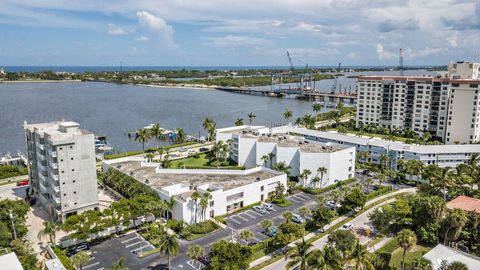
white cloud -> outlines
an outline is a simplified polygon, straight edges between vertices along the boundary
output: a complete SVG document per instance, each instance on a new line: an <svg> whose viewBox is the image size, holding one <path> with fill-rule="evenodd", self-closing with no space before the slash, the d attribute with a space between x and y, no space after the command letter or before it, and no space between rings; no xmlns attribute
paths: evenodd
<svg viewBox="0 0 480 270"><path fill-rule="evenodd" d="M394 52L386 50L385 49L383 44L378 43L375 47L376 47L376 51L378 59L381 60L389 60L393 59L398 56Z"/></svg>
<svg viewBox="0 0 480 270"><path fill-rule="evenodd" d="M140 37L136 37L135 40L140 41L149 41L150 39L148 37L144 36L138 36Z"/></svg>
<svg viewBox="0 0 480 270"><path fill-rule="evenodd" d="M108 29L107 33L110 35L124 35L128 34L128 31L124 29L113 24L108 24Z"/></svg>
<svg viewBox="0 0 480 270"><path fill-rule="evenodd" d="M174 44L173 38L174 30L172 26L167 24L167 22L161 18L154 15L146 11L138 11L136 14L140 25L150 31L158 35L172 47L176 47L175 42Z"/></svg>
<svg viewBox="0 0 480 270"><path fill-rule="evenodd" d="M225 35L227 36L219 37L205 37L202 39L206 40L205 44L207 45L211 45L219 47L227 47L248 46L253 46L266 45L271 43L270 41L266 39L253 37L249 36L233 35Z"/></svg>

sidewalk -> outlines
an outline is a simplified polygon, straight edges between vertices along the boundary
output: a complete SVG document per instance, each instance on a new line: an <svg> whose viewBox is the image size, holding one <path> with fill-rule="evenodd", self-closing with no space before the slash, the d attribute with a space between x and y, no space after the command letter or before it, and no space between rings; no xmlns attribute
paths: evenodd
<svg viewBox="0 0 480 270"><path fill-rule="evenodd" d="M411 193L415 192L415 188L407 188L383 195L366 202L365 206L368 206L377 202L385 198L389 198L401 193ZM282 248L275 251L250 263L250 267L254 267L270 259L276 255L282 253ZM330 228L350 217L353 213L340 217L336 219L329 224L324 226L324 230L328 230ZM305 240L307 240L322 232L321 230L317 230L317 231L310 233L305 236ZM289 247L294 247L296 242L302 241L299 239L287 245ZM320 241L322 238L316 241L316 242Z"/></svg>
<svg viewBox="0 0 480 270"><path fill-rule="evenodd" d="M376 251L382 247L388 242L392 239L391 235L390 237L386 237L384 238L380 241L374 245L366 249L371 253L372 253Z"/></svg>

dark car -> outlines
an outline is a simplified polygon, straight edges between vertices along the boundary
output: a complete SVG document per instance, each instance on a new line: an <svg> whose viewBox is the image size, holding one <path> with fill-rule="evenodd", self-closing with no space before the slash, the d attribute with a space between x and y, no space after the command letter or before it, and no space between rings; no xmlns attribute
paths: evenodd
<svg viewBox="0 0 480 270"><path fill-rule="evenodd" d="M207 266L211 263L211 260L208 255L207 255L200 257L198 260L203 264Z"/></svg>
<svg viewBox="0 0 480 270"><path fill-rule="evenodd" d="M209 151L209 148L205 147L201 147L200 149L199 147L199 152L204 152Z"/></svg>
<svg viewBox="0 0 480 270"><path fill-rule="evenodd" d="M81 251L85 251L90 250L90 246L89 248L88 244L83 244L79 245L71 249L67 254L68 257L72 256Z"/></svg>
<svg viewBox="0 0 480 270"><path fill-rule="evenodd" d="M250 241L246 244L249 246L253 246L257 243L254 241Z"/></svg>

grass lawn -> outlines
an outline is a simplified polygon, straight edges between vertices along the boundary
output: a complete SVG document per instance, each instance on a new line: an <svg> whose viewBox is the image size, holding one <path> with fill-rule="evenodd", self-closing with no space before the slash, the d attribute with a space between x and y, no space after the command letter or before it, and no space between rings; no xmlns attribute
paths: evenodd
<svg viewBox="0 0 480 270"><path fill-rule="evenodd" d="M195 156L193 156L181 159L172 160L170 164L170 168L177 168L198 169L218 169L217 166L213 166L209 163L213 160L210 153L202 153ZM228 161L228 165L222 165L218 167L218 168L223 169L242 169L242 167L237 166L237 164L232 161Z"/></svg>
<svg viewBox="0 0 480 270"><path fill-rule="evenodd" d="M389 265L394 269L402 267L401 266L403 249L398 246L398 241L394 238L388 242L381 248L376 253L391 253L392 255ZM421 244L417 244L414 248L406 252L405 263L407 264L411 262L415 259L421 257L432 248Z"/></svg>
<svg viewBox="0 0 480 270"><path fill-rule="evenodd" d="M283 207L287 207L293 204L291 203L293 202L288 201L290 200L285 199L284 202L279 203L275 202L271 202L279 206L280 207L285 208Z"/></svg>

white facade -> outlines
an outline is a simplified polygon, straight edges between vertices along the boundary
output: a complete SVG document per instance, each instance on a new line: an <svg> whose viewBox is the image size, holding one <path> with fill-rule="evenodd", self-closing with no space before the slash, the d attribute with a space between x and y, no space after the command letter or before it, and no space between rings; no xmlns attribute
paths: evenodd
<svg viewBox="0 0 480 270"><path fill-rule="evenodd" d="M38 124L24 124L30 184L29 193L37 197L42 204L57 218L62 220L68 215L98 207L98 195L96 173L96 166L94 140L94 134L79 128L79 124L72 122L53 122Z"/></svg>
<svg viewBox="0 0 480 270"><path fill-rule="evenodd" d="M175 202L171 213L172 218L184 221L189 224L226 214L230 211L265 200L272 195L278 185L283 185L286 191L287 183L287 178L285 174L263 167L257 167L245 170L187 169L160 169L157 164L144 162L142 158L128 157L103 162L103 170L115 169L132 176L137 180L148 185L156 191L161 199L168 201L173 198ZM204 211L192 200L191 195L196 191L202 194L209 192L212 198ZM177 182L163 181L167 179L177 179ZM130 170L134 165L139 168ZM196 181L197 178L202 178L202 181ZM149 179L147 184L145 179ZM121 164L130 164L125 166Z"/></svg>
<svg viewBox="0 0 480 270"><path fill-rule="evenodd" d="M218 129L216 138L223 141L232 140L231 157L239 166L252 167L259 165L271 167L273 164L283 162L290 167L289 174L292 176L299 176L304 170L308 170L312 173L308 177L305 182L300 182L305 186L311 186L311 180L316 177L321 178L321 183L317 183L316 187L325 187L334 183L339 180L344 180L353 177L355 169L355 148L330 144L323 144L306 140L301 137L287 136L281 132L276 132L265 127L257 127L242 126L232 128ZM262 156L273 154L271 160L264 162ZM317 170L321 167L328 169L322 176Z"/></svg>
<svg viewBox="0 0 480 270"><path fill-rule="evenodd" d="M448 64L448 69L447 78L452 79L471 79L475 80L480 79L480 63L473 63L466 61L462 61L453 63Z"/></svg>

